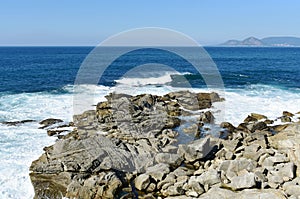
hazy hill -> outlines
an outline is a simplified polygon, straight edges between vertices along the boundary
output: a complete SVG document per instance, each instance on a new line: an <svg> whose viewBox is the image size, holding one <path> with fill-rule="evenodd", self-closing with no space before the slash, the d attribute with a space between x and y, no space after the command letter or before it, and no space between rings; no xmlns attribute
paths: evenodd
<svg viewBox="0 0 300 199"><path fill-rule="evenodd" d="M220 45L229 46L280 46L284 47L293 46L300 46L300 38L294 37L269 37L261 39L259 39L254 37L250 37L241 41L239 40L230 40Z"/></svg>
<svg viewBox="0 0 300 199"><path fill-rule="evenodd" d="M264 38L261 40L265 45L274 46L282 45L291 46L300 46L300 38L294 37L266 37L268 38Z"/></svg>

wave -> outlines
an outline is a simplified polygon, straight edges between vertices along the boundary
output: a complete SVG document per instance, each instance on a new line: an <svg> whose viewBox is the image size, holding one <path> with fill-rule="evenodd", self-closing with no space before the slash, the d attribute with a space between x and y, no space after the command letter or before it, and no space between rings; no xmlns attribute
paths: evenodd
<svg viewBox="0 0 300 199"><path fill-rule="evenodd" d="M182 76L187 75L192 73L185 72L187 73L171 72L166 72L161 75L157 76L157 73L156 76L152 76L152 74L149 74L149 76L145 75L142 77L124 77L118 80L115 80L116 83L119 84L127 85L132 86L136 86L155 85L164 85L173 81L173 80L172 76L177 75Z"/></svg>

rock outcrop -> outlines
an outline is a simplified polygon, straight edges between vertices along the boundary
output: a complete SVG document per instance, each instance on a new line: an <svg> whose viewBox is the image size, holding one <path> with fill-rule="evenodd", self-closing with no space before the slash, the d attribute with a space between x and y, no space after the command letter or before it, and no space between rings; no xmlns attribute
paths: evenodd
<svg viewBox="0 0 300 199"><path fill-rule="evenodd" d="M201 110L210 108L216 102L224 100L215 93L193 93L186 91L168 93L164 96L157 96L148 94L133 96L122 94L112 94L107 96L107 101L98 103L96 109L74 116L74 130L67 134L58 136L58 140L54 145L44 148L45 153L40 158L33 162L30 168L30 177L35 190L35 198L123 198L246 198L295 198L300 197L300 179L300 123L292 122L279 126L273 126L269 119L263 115L253 113L246 118L243 123L236 127L228 122L223 122L220 126L220 137L214 137L206 133L203 124L214 125L213 112L201 112ZM192 137L192 141L182 142L182 138L187 135ZM284 112L285 117L293 117L292 113ZM183 119L190 116L197 119L188 121ZM180 126L188 124L190 126L180 131Z"/></svg>

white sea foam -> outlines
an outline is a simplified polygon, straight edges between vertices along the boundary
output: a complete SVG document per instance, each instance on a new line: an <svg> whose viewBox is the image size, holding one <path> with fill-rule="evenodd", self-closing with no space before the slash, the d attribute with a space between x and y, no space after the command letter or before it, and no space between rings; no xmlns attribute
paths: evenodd
<svg viewBox="0 0 300 199"><path fill-rule="evenodd" d="M258 113L263 114L270 119L275 119L281 116L283 111L288 111L294 113L300 111L300 92L295 90L290 91L270 86L262 85L252 85L245 89L228 89L225 96L225 120L231 122L235 125L237 125L243 121L249 113Z"/></svg>
<svg viewBox="0 0 300 199"><path fill-rule="evenodd" d="M55 139L47 136L45 130L38 129L39 125L35 122L16 126L7 126L0 123L0 155L1 159L0 170L0 198L33 198L34 191L29 178L29 167L32 161L38 158L42 153L43 147L54 143ZM104 100L104 96L110 92L115 91L119 91L128 92L133 95L145 93L150 93L158 95L162 95L174 91L182 89L165 86L158 87L153 85L146 85L142 87L135 87L125 86L121 84L119 88L112 88L101 86L81 85L74 89L74 86L68 86L64 88L69 93L63 94L39 93L9 94L0 96L0 121L15 121L27 119L40 120L51 117L63 119L65 121L71 121L73 113L73 91L77 92L94 99L93 103ZM274 87L262 85L252 85L245 89L227 89L223 97L225 97L225 102L215 103L213 110L218 123L225 120L237 125L252 112L264 114L271 119L281 116L282 111L286 110L295 113L300 111L300 90L289 91ZM197 89L193 88L192 91L197 92L210 92L206 89ZM224 118L219 112L225 113Z"/></svg>
<svg viewBox="0 0 300 199"><path fill-rule="evenodd" d="M141 72L142 71L137 71L141 73L139 73L139 77L124 77L115 81L119 84L122 84L130 86L136 86L155 85L163 85L171 82L172 80L171 76L174 75L182 75L191 74L187 72L185 73L181 73L174 71L167 72L163 72L163 74L159 71L151 71L151 73L147 72L146 74Z"/></svg>

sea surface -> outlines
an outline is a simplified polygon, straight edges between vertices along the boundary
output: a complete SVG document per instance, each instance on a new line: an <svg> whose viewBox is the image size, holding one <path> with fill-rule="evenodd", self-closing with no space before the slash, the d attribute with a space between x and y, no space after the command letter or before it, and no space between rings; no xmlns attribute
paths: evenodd
<svg viewBox="0 0 300 199"><path fill-rule="evenodd" d="M85 84L73 86L78 70L88 54L92 51L94 47L0 47L0 122L25 120L29 119L37 121L15 126L9 126L0 123L0 198L28 199L33 198L34 192L29 177L29 167L32 161L38 158L43 153L43 147L55 143L55 138L48 137L45 130L38 129L38 122L49 117L58 118L71 122L74 111L73 98L75 92L80 92L93 97L95 102L103 100L105 95L119 87L125 91L129 90L135 94L142 93L164 94L176 90L188 89L198 92L208 90L201 74L180 59L169 59L168 55L154 49L150 49L138 51L138 56L125 56L111 64L111 68L102 75L98 85ZM282 111L300 112L300 48L262 48L250 47L246 48L238 47L204 47L216 65L225 85L221 89L219 84L212 89L217 92L223 90L222 96L227 100L222 103L216 103L213 107L217 122L228 121L237 126L247 115L253 112L264 114L273 120L282 115ZM144 72L140 70L128 73L128 66L151 63ZM165 69L159 63L172 66L173 70ZM191 87L185 88L187 81ZM191 54L191 59L198 55Z"/></svg>

